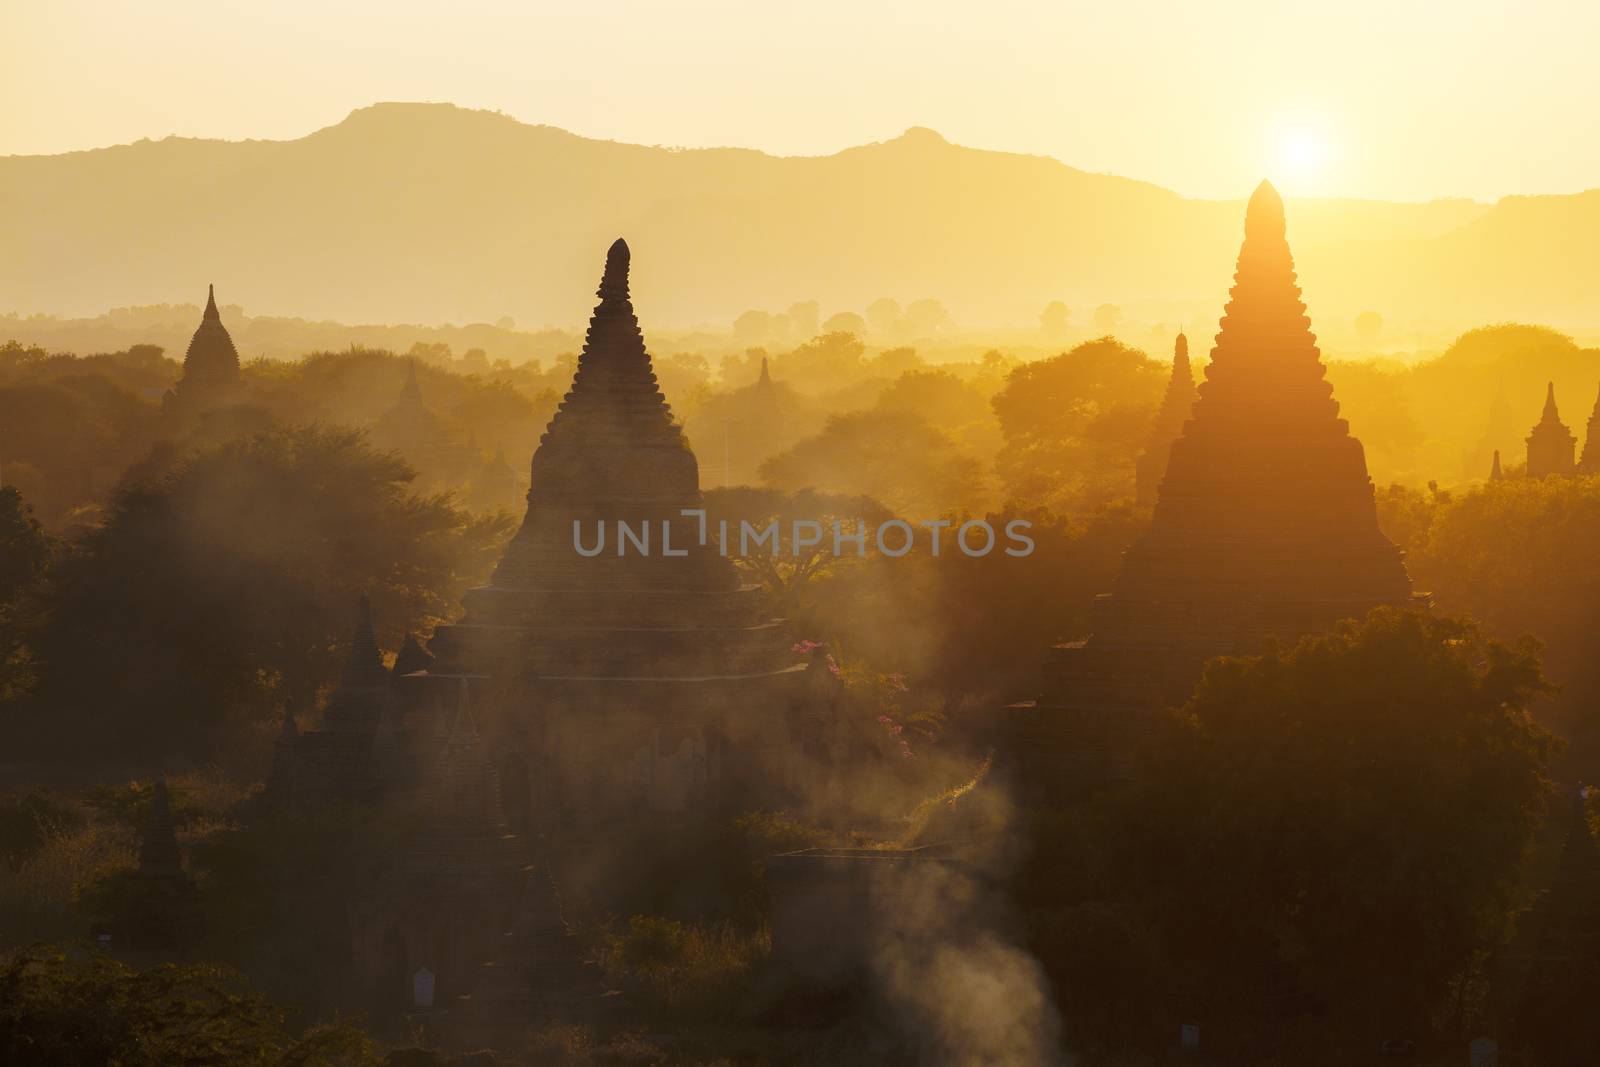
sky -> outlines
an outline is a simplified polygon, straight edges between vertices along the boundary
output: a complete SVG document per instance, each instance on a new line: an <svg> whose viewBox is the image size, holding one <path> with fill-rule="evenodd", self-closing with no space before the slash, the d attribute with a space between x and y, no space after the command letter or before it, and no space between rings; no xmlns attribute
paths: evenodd
<svg viewBox="0 0 1600 1067"><path fill-rule="evenodd" d="M289 139L335 123L355 108L387 100L451 102L601 138L648 144L751 147L782 155L825 154L927 125L959 144L1055 157L1078 168L1145 179L1194 197L1241 198L1266 174L1292 196L1350 196L1405 200L1573 192L1600 186L1599 4L1342 0L1337 3L1006 0L889 2L539 2L535 0L152 2L2 0L0 24L0 155L54 153L169 136Z"/></svg>

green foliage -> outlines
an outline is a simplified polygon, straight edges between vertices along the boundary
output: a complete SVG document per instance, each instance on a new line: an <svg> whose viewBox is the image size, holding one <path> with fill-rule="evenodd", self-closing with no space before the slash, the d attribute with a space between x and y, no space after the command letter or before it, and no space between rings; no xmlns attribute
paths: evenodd
<svg viewBox="0 0 1600 1067"><path fill-rule="evenodd" d="M765 461L760 472L766 484L788 491L811 489L827 494L871 497L901 514L916 517L935 516L980 506L985 496L981 466L945 432L913 412L874 410L831 416L822 432Z"/></svg>
<svg viewBox="0 0 1600 1067"><path fill-rule="evenodd" d="M991 400L1006 443L995 465L1011 502L1027 507L1046 506L1069 513L1133 495L1135 460L1143 450L1171 368L1108 336L1085 343L1060 356L1023 365L1012 371L1005 387Z"/></svg>
<svg viewBox="0 0 1600 1067"><path fill-rule="evenodd" d="M1516 890L1519 866L1542 812L1551 739L1531 721L1525 709L1545 688L1533 651L1488 640L1470 623L1380 608L1365 623L1345 622L1333 633L1255 657L1214 660L1188 705L1168 720L1136 774L1140 787L1120 819L1130 885L1137 885L1177 972L1192 977L1209 1012L1224 1017L1259 1004L1275 967L1286 965L1311 992L1352 1025L1417 1025L1456 977L1503 934Z"/></svg>
<svg viewBox="0 0 1600 1067"><path fill-rule="evenodd" d="M1600 477L1560 479L1509 478L1439 500L1426 536L1415 541L1409 561L1417 587L1431 592L1441 610L1478 617L1493 634L1507 639L1529 633L1544 645L1547 674L1560 689L1548 718L1572 744L1573 777L1592 782L1600 768L1600 718L1593 710L1600 695L1600 672L1594 657L1595 634L1600 631L1600 556L1593 548L1600 540Z"/></svg>
<svg viewBox="0 0 1600 1067"><path fill-rule="evenodd" d="M19 798L0 798L0 865L13 867L39 853L52 838L80 829L84 824L84 819L78 812L46 793L34 789Z"/></svg>
<svg viewBox="0 0 1600 1067"><path fill-rule="evenodd" d="M33 665L28 643L31 632L38 624L38 595L46 569L56 552L56 542L34 517L32 510L15 488L0 485L0 702L16 697L30 686L34 678Z"/></svg>
<svg viewBox="0 0 1600 1067"><path fill-rule="evenodd" d="M0 963L0 1061L44 1067L98 1067L109 1063L128 1067L177 1067L219 1064L271 1067L362 1067L380 1062L371 1041L342 1024L320 1027L295 1040L284 1031L281 1014L232 971L209 965L165 965L142 972L97 953L31 948Z"/></svg>
<svg viewBox="0 0 1600 1067"><path fill-rule="evenodd" d="M770 952L770 933L764 928L745 934L726 924L707 925L687 924L668 918L634 915L622 932L609 933L602 941L600 961L610 978L639 1002L646 1012L659 1019L670 1018L677 1025L735 1018L741 1011L753 970Z"/></svg>
<svg viewBox="0 0 1600 1067"><path fill-rule="evenodd" d="M446 615L466 587L486 574L510 525L505 517L474 519L442 497L417 498L409 494L410 471L397 456L373 452L355 431L311 427L267 432L196 454L162 476L130 485L116 495L104 526L78 540L55 574L51 623L37 639L41 676L40 699L70 711L54 723L80 750L111 750L127 756L181 753L196 757L238 746L285 695L309 704L315 690L334 676L353 626L358 592L371 592L382 637L393 647L403 630L424 628Z"/></svg>

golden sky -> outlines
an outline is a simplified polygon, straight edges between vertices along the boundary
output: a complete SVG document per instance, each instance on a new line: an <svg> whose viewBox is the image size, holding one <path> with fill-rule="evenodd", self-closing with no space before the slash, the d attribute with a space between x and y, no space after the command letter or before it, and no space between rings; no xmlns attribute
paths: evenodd
<svg viewBox="0 0 1600 1067"><path fill-rule="evenodd" d="M1600 186L1600 4L1343 0L1337 3L1006 0L887 2L539 2L535 0L184 2L119 3L112 0L3 1L0 20L0 154L51 153L166 136L293 138L338 121L354 108L382 100L432 100L489 108L590 136L650 144L748 146L779 154L823 154L922 124L961 144L1053 156L1080 168L1147 179L1191 196L1240 198L1266 173L1290 195L1343 195L1404 199L1576 191Z"/></svg>

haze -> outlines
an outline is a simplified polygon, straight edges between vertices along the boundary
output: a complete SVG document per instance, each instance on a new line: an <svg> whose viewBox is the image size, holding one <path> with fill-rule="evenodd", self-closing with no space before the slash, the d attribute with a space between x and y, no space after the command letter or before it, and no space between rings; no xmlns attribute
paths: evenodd
<svg viewBox="0 0 1600 1067"><path fill-rule="evenodd" d="M594 137L649 144L752 147L778 154L823 154L927 125L963 145L1053 156L1077 167L1147 179L1192 197L1238 198L1266 173L1290 196L1346 196L1412 200L1573 192L1600 185L1600 119L1581 103L1596 95L1592 43L1600 33L1600 9L1579 3L1349 3L1316 11L1272 3L1083 5L824 2L793 9L729 3L557 5L286 2L230 11L216 4L109 5L70 0L9 10L0 92L21 105L0 110L0 154L55 153L173 135L226 138L296 138L377 100L430 100L487 108Z"/></svg>

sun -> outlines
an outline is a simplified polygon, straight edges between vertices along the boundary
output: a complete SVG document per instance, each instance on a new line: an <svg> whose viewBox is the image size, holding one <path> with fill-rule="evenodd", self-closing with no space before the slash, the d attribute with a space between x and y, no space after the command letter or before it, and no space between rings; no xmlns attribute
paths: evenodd
<svg viewBox="0 0 1600 1067"><path fill-rule="evenodd" d="M1296 122L1283 125L1275 132L1273 148L1274 174L1297 186L1303 187L1319 185L1326 178L1331 156L1330 140L1325 130L1316 124L1308 122Z"/></svg>

